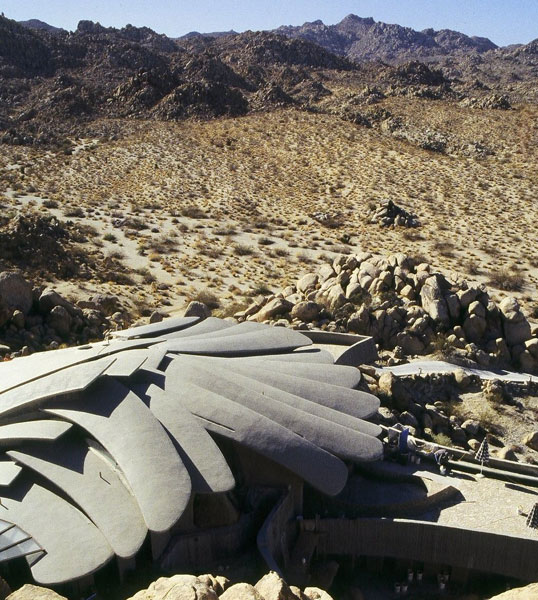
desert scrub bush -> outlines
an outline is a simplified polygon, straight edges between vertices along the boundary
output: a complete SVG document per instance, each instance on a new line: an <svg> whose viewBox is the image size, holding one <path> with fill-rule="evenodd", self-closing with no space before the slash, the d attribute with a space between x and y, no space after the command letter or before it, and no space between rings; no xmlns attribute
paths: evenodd
<svg viewBox="0 0 538 600"><path fill-rule="evenodd" d="M106 241L114 243L117 242L117 238L115 234L114 233L108 232L103 235L103 240Z"/></svg>
<svg viewBox="0 0 538 600"><path fill-rule="evenodd" d="M142 279L142 282L146 284L150 284L156 281L155 277L148 268L141 268L136 271L136 274L140 275Z"/></svg>
<svg viewBox="0 0 538 600"><path fill-rule="evenodd" d="M251 296L255 296L262 295L264 296L272 294L271 290L267 285L263 284L259 284L255 286L247 293Z"/></svg>
<svg viewBox="0 0 538 600"><path fill-rule="evenodd" d="M436 357L441 360L446 359L451 357L453 350L452 346L448 339L447 335L444 333L438 333L436 337L430 342L429 351Z"/></svg>
<svg viewBox="0 0 538 600"><path fill-rule="evenodd" d="M70 218L76 217L80 218L85 216L84 210L80 207L67 207L64 211L64 216Z"/></svg>
<svg viewBox="0 0 538 600"><path fill-rule="evenodd" d="M220 318L233 317L237 313L244 310L248 307L248 302L244 301L235 301L229 303L213 312L213 316Z"/></svg>
<svg viewBox="0 0 538 600"><path fill-rule="evenodd" d="M270 238L266 237L267 236L263 236L258 239L258 244L263 246L267 246L275 243L275 241Z"/></svg>
<svg viewBox="0 0 538 600"><path fill-rule="evenodd" d="M211 309L216 309L220 307L220 302L216 295L210 291L206 289L202 289L192 295L189 299L203 303Z"/></svg>
<svg viewBox="0 0 538 600"><path fill-rule="evenodd" d="M436 444L442 446L446 446L451 447L452 445L452 441L450 437L446 434L441 432L442 433L434 433L432 436L432 441Z"/></svg>
<svg viewBox="0 0 538 600"><path fill-rule="evenodd" d="M233 252L238 256L248 256L254 254L254 253L253 249L249 246L242 244L237 243L233 247Z"/></svg>
<svg viewBox="0 0 538 600"><path fill-rule="evenodd" d="M45 208L51 209L55 209L58 208L59 204L56 200L50 199L45 199L42 204Z"/></svg>
<svg viewBox="0 0 538 600"><path fill-rule="evenodd" d="M501 268L491 273L487 284L503 291L521 291L525 283L524 278L518 273L512 273L505 268Z"/></svg>
<svg viewBox="0 0 538 600"><path fill-rule="evenodd" d="M466 261L465 266L466 272L470 275L477 275L481 272L477 263L475 260L470 260Z"/></svg>
<svg viewBox="0 0 538 600"><path fill-rule="evenodd" d="M214 234L218 236L232 236L236 234L237 233L236 229L232 226L223 226L219 227L214 230Z"/></svg>
<svg viewBox="0 0 538 600"><path fill-rule="evenodd" d="M189 218L198 219L203 219L207 218L207 214L200 208L193 205L188 206L184 207L180 210L182 216Z"/></svg>

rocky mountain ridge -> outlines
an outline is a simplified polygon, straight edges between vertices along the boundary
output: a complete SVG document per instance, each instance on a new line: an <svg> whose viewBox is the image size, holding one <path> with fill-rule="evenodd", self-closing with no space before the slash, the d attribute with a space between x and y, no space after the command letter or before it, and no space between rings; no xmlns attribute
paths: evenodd
<svg viewBox="0 0 538 600"><path fill-rule="evenodd" d="M375 60L398 64L412 60L430 60L444 56L472 52L481 53L498 48L489 38L466 35L456 31L445 29L438 31L427 29L421 32L395 24L377 22L372 18L364 18L351 14L335 25L326 25L320 20L298 26L282 26L273 31L293 38L297 37L307 39L320 45L337 54L345 56L355 61L360 62Z"/></svg>
<svg viewBox="0 0 538 600"><path fill-rule="evenodd" d="M358 124L373 125L370 117L346 106L350 94L335 93L342 89L353 90L357 101L372 104L386 96L411 94L427 99L471 100L507 85L516 98L536 96L536 70L538 59L535 43L507 50L491 49L491 43L450 32L419 33L397 26L390 26L351 16L336 26L312 25L304 36L297 30L281 28L275 32L250 32L212 37L192 35L179 40L173 40L146 27L107 28L90 21L81 21L74 33L43 27L29 28L4 17L0 17L0 77L2 81L0 127L2 141L21 144L49 143L62 134L64 138L96 119L133 117L169 120L245 115L250 112L293 105L302 110L337 113ZM398 61L418 56L429 60L426 49L443 49L441 69L416 61L394 66L378 63L358 64L357 60L370 60L398 54ZM331 40L334 36L347 40L349 52ZM422 49L418 52L399 53L405 47ZM403 137L413 142L417 135L404 133ZM371 32L365 37L357 38L358 31ZM371 90L360 100L365 89Z"/></svg>

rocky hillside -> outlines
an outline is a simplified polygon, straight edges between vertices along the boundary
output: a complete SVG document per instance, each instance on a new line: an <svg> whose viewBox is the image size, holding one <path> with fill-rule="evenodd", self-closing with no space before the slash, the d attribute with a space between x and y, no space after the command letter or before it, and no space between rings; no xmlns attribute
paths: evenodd
<svg viewBox="0 0 538 600"><path fill-rule="evenodd" d="M483 37L469 36L456 31L445 29L438 31L427 29L421 32L395 24L388 24L350 14L339 23L327 26L320 20L298 26L282 26L274 31L280 34L308 40L357 63L380 61L395 65L416 61L438 64L448 78L457 79L475 87L505 92L513 91L536 101L536 86L529 83L535 80L538 66L537 39L525 45L498 47L490 40Z"/></svg>
<svg viewBox="0 0 538 600"><path fill-rule="evenodd" d="M316 43L337 54L345 56L355 61L360 62L376 60L397 64L415 60L431 60L446 56L455 56L470 52L479 54L498 48L491 40L482 37L468 36L462 33L446 29L438 31L427 29L421 32L395 24L389 24L375 21L371 18L363 18L351 14L335 25L326 25L320 20L298 26L281 26L274 32L294 38L302 38Z"/></svg>
<svg viewBox="0 0 538 600"><path fill-rule="evenodd" d="M260 296L248 307L234 316L240 320L271 322L299 329L307 328L372 336L391 364L397 364L403 357L436 353L462 364L490 367L511 367L538 374L538 323L530 322L515 299L507 296L497 305L484 286L478 287L469 286L466 281L452 282L425 262L420 262L402 253L389 256L362 253L357 255L342 255L323 265L315 272L306 274L294 284L271 296Z"/></svg>
<svg viewBox="0 0 538 600"><path fill-rule="evenodd" d="M76 135L84 135L96 119L146 118L166 120L236 116L288 106L313 112L334 112L357 124L369 125L388 118L386 113L357 114L356 104L374 104L386 96L412 95L420 98L476 101L511 82L514 99L530 97L536 92L536 46L494 50L493 44L451 32L418 33L396 25L386 25L350 16L336 26L313 24L298 29L282 28L275 32L253 32L214 36L190 35L176 41L145 27L106 28L90 21L81 21L72 34L31 22L21 24L0 16L0 138L3 142L28 145L58 143ZM431 59L434 48L443 70L416 61ZM420 145L422 136L399 131L397 135ZM389 56L398 56L396 67L378 62ZM442 147L455 145L445 140ZM433 146L426 140L424 148ZM115 135L117 127L107 134Z"/></svg>

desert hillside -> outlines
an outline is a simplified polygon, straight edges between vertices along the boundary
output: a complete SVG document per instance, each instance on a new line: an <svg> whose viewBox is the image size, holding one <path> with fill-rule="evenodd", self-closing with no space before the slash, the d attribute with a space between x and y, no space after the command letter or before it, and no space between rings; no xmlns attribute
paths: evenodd
<svg viewBox="0 0 538 600"><path fill-rule="evenodd" d="M427 127L457 137L462 144L480 141L493 150L491 155L481 157L433 152L383 130L352 124L335 115L307 113L291 108L259 113L240 118L192 122L125 121L115 124L123 130L120 138L74 140L73 154L36 148L5 146L0 157L4 220L31 211L90 227L83 249L90 256L95 254L117 258L133 280L113 292L158 305L162 291L176 304L206 287L223 302L237 301L257 287L277 288L333 253L365 251L422 253L429 261L459 278L488 283L502 295L503 288L520 293L530 310L536 310L538 263L536 215L536 133L530 126L537 114L536 106L522 106L513 111L478 110L450 102L390 99L381 104L418 131ZM420 227L385 227L369 222L368 212L383 199L389 199L417 217ZM96 284L96 278L81 277L84 287ZM169 289L156 291L160 282Z"/></svg>

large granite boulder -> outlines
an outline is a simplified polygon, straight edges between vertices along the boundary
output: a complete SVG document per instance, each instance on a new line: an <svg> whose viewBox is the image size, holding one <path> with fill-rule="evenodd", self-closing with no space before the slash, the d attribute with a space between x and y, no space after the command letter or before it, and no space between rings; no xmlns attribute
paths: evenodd
<svg viewBox="0 0 538 600"><path fill-rule="evenodd" d="M538 597L538 583L533 583L526 586L506 591L489 599L490 600L536 600Z"/></svg>
<svg viewBox="0 0 538 600"><path fill-rule="evenodd" d="M45 588L29 584L26 584L18 590L14 592L7 597L7 600L66 600L65 596L61 596L52 590Z"/></svg>
<svg viewBox="0 0 538 600"><path fill-rule="evenodd" d="M420 292L421 303L423 308L434 321L446 326L450 323L450 317L448 307L446 301L443 296L442 283L441 276L436 274L427 278L424 283Z"/></svg>
<svg viewBox="0 0 538 600"><path fill-rule="evenodd" d="M24 278L20 273L12 272L2 272L0 275L0 304L8 307L11 309L18 309L26 316L32 307L33 301L32 286Z"/></svg>
<svg viewBox="0 0 538 600"><path fill-rule="evenodd" d="M220 597L220 600L264 600L263 596L261 595L255 587L249 584L245 583L239 583L229 587Z"/></svg>
<svg viewBox="0 0 538 600"><path fill-rule="evenodd" d="M146 590L141 590L129 600L217 600L218 596L215 590L208 585L207 581L202 580L193 575L175 575L169 578L162 577L151 584Z"/></svg>
<svg viewBox="0 0 538 600"><path fill-rule="evenodd" d="M256 589L265 600L297 600L295 595L286 583L276 572L271 571L271 572L263 576L255 585Z"/></svg>

